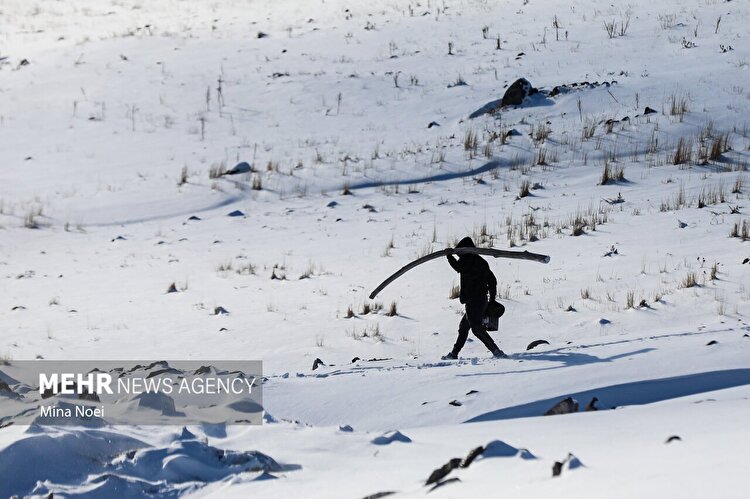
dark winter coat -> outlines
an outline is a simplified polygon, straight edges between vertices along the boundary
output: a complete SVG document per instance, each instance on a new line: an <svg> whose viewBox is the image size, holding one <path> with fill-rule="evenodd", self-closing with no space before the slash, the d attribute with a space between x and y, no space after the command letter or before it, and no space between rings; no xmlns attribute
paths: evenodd
<svg viewBox="0 0 750 499"><path fill-rule="evenodd" d="M460 293L459 298L461 303L482 301L486 302L489 294L490 301L495 300L497 289L497 281L488 264L481 256L472 254L459 255L458 259L452 255L447 256L449 262L452 268L460 274ZM465 247L474 247L474 244L470 237L466 237L457 244L456 248Z"/></svg>

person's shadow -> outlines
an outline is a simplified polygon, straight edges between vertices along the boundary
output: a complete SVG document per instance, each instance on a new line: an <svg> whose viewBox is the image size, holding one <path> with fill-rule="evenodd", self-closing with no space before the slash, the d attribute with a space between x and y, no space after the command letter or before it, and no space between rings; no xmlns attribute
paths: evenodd
<svg viewBox="0 0 750 499"><path fill-rule="evenodd" d="M486 372L467 374L460 374L456 376L492 376L519 373L544 371L558 369L565 367L576 366L597 363L607 363L622 358L647 353L657 349L653 348L645 348L602 358L589 354L570 351L564 351L570 347L560 347L562 348L539 352L528 352L508 355L509 359L525 361L535 361L554 362L556 365L527 369L512 370L497 372Z"/></svg>

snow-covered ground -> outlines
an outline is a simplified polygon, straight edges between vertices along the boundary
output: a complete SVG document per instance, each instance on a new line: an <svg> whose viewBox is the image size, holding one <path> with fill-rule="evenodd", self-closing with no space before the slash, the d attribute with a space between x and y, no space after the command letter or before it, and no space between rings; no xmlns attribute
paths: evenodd
<svg viewBox="0 0 750 499"><path fill-rule="evenodd" d="M548 496L579 497L745 497L750 437L750 276L746 258L750 141L750 50L746 42L750 8L742 1L696 0L616 4L595 0L372 2L62 0L55 2L2 1L0 12L0 355L4 362L29 359L259 359L264 361L264 425L240 426L59 428L15 425L0 427L0 495L68 496L364 497L384 491L396 497ZM416 257L450 246L467 234L485 246L551 255L550 264L491 258L506 312L494 337L510 358L492 360L479 341L468 342L459 361L440 361L452 346L462 307L448 296L458 277L442 259L419 267L385 288L373 303L366 296L387 276ZM542 91L519 106L480 114L522 76ZM432 471L482 445L487 449L469 466L449 471L437 489L425 484ZM570 395L579 402L581 413L543 417L549 408ZM242 161L252 165L252 172L218 176ZM602 185L604 169L624 177ZM573 454L557 478L552 468ZM582 410L596 396L599 412ZM550 343L526 350L538 338Z"/></svg>

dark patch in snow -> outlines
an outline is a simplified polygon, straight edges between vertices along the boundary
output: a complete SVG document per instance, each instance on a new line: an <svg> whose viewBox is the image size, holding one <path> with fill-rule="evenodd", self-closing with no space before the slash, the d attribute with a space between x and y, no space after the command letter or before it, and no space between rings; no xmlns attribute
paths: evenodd
<svg viewBox="0 0 750 499"><path fill-rule="evenodd" d="M432 487L429 491L430 492L431 492L442 486L452 483L460 482L460 479L456 477L452 478L439 482Z"/></svg>
<svg viewBox="0 0 750 499"><path fill-rule="evenodd" d="M382 491L384 492L380 492L373 494L369 495L363 498L364 499L379 499L392 495L396 493L395 491Z"/></svg>
<svg viewBox="0 0 750 499"><path fill-rule="evenodd" d="M532 342L528 344L526 349L527 351L531 350L540 345L545 345L543 344L549 345L549 341L540 339L538 340L532 341Z"/></svg>
<svg viewBox="0 0 750 499"><path fill-rule="evenodd" d="M462 461L460 458L452 458L445 464L439 468L435 469L430 475L426 481L424 485L430 485L434 483L437 483L444 478L453 470L459 467Z"/></svg>
<svg viewBox="0 0 750 499"><path fill-rule="evenodd" d="M585 411L589 412L593 411L597 411L598 409L595 405L598 401L598 397L593 397L590 401L585 408Z"/></svg>
<svg viewBox="0 0 750 499"><path fill-rule="evenodd" d="M240 210L235 210L227 214L227 216L232 217L242 217L246 215Z"/></svg>

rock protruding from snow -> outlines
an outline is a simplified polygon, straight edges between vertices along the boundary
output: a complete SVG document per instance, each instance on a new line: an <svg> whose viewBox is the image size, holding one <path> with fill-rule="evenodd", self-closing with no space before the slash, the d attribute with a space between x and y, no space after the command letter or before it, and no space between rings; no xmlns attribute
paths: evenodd
<svg viewBox="0 0 750 499"><path fill-rule="evenodd" d="M579 405L577 401L571 397L567 397L556 404L551 408L545 412L545 416L565 414L571 413L578 412Z"/></svg>
<svg viewBox="0 0 750 499"><path fill-rule="evenodd" d="M21 398L21 395L17 393L10 387L8 383L7 383L1 379L2 373L0 370L0 396L16 399Z"/></svg>
<svg viewBox="0 0 750 499"><path fill-rule="evenodd" d="M161 412L162 415L169 416L177 416L181 414L176 411L174 399L163 393L141 393L134 398L138 400L138 406L142 408L149 408Z"/></svg>
<svg viewBox="0 0 750 499"><path fill-rule="evenodd" d="M585 411L589 412L592 411L597 411L598 409L595 404L599 401L597 397L593 397L587 405L585 409Z"/></svg>
<svg viewBox="0 0 750 499"><path fill-rule="evenodd" d="M386 433L373 439L371 442L376 445L388 445L394 442L411 443L412 441L409 437L403 434L397 430Z"/></svg>
<svg viewBox="0 0 750 499"><path fill-rule="evenodd" d="M575 456L571 453L569 453L566 459L562 461L557 461L553 464L552 473L553 477L560 476L563 471L567 471L576 469L584 466L582 462Z"/></svg>
<svg viewBox="0 0 750 499"><path fill-rule="evenodd" d="M429 485L440 482L444 478L453 470L459 467L462 461L460 458L452 458L445 464L439 468L435 469L430 475L426 481L424 485Z"/></svg>
<svg viewBox="0 0 750 499"><path fill-rule="evenodd" d="M502 99L501 104L503 107L508 106L514 106L521 105L525 99L531 94L533 88L530 82L524 78L519 78L507 89Z"/></svg>
<svg viewBox="0 0 750 499"><path fill-rule="evenodd" d="M526 449L522 449L516 448L500 440L493 440L484 446L480 446L475 448L470 451L464 459L453 458L443 465L432 472L426 481L424 485L438 484L455 469L460 468L468 468L475 461L481 459L504 457L514 457L519 456L525 460L532 460L537 458L531 452Z"/></svg>
<svg viewBox="0 0 750 499"><path fill-rule="evenodd" d="M252 172L253 170L252 166L248 163L243 161L239 163L230 169L225 172L224 175L233 175Z"/></svg>

